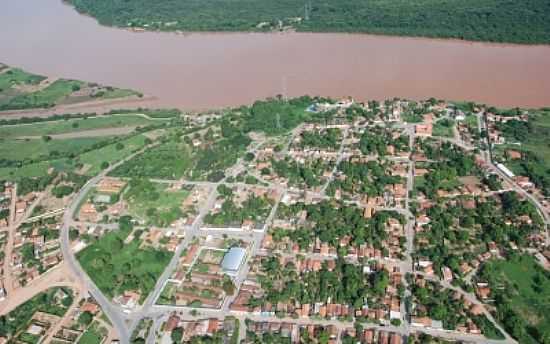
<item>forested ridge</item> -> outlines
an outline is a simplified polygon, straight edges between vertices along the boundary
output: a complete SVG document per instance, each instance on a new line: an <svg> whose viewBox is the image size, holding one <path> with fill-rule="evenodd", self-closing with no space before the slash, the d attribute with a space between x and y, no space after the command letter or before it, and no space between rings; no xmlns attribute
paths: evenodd
<svg viewBox="0 0 550 344"><path fill-rule="evenodd" d="M95 16L101 24L122 27L138 27L152 30L173 31L266 31L289 28L301 31L330 32L357 32L394 35L436 37L483 41L526 43L550 43L550 1L546 0L417 0L413 1L393 0L281 0L277 1L259 0L158 0L154 1L140 0L66 0L74 5L78 11Z"/></svg>

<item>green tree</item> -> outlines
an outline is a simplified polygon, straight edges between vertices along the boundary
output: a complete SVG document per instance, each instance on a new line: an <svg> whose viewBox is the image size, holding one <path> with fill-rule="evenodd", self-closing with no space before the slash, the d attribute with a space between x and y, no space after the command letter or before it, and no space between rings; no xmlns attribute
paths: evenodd
<svg viewBox="0 0 550 344"><path fill-rule="evenodd" d="M179 327L178 327L174 329L171 334L171 338L173 342L174 343L178 344L182 342L183 334L183 328Z"/></svg>
<svg viewBox="0 0 550 344"><path fill-rule="evenodd" d="M78 319L78 323L83 326L88 326L93 320L93 314L87 311L82 313L81 313Z"/></svg>

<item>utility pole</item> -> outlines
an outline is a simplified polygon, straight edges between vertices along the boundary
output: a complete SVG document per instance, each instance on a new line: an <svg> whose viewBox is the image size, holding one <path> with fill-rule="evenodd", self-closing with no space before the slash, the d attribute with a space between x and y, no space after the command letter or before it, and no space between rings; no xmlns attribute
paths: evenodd
<svg viewBox="0 0 550 344"><path fill-rule="evenodd" d="M287 80L286 76L282 76L281 82L282 86L282 92L283 100L286 101L287 101Z"/></svg>
<svg viewBox="0 0 550 344"><path fill-rule="evenodd" d="M305 13L305 17L304 15L306 21L309 21L310 17L311 10L312 10L311 0L307 2L306 2L304 6Z"/></svg>

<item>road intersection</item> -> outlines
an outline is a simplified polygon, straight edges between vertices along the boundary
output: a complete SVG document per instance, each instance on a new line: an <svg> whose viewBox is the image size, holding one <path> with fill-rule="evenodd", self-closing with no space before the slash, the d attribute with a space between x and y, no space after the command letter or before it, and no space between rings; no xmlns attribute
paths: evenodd
<svg viewBox="0 0 550 344"><path fill-rule="evenodd" d="M79 264L72 249L68 231L77 223L74 219L75 212L93 187L112 170L156 144L152 144L109 167L88 181L76 195L63 214L63 225L61 231L61 245L64 258L69 269L101 307L111 322L122 344L130 343L132 332L142 318L154 319L152 328L147 339L147 343L154 343L162 319L174 311L182 312L190 319L204 316L222 318L229 315L235 316L242 323L245 318L256 321L283 321L284 319L256 315L251 313L241 314L230 311L229 307L235 295L226 298L221 309L203 309L195 310L185 307L155 305L164 286L176 268L183 250L196 238L208 235L209 231L202 228L204 218L212 208L218 196L217 186L226 182L226 177L219 182L152 180L161 183L169 183L178 182L185 185L198 185L210 187L208 198L200 207L198 215L192 225L184 227L185 237L178 246L173 257L158 280L153 290L146 299L142 306L130 311L112 303L99 289ZM408 159L407 194L404 208L392 209L404 214L407 221L405 226L406 244L405 259L400 263L401 273L414 273L412 255L414 251L414 218L409 210L409 198L413 190L414 172L414 160ZM288 190L284 187L270 183L264 187L279 190L279 199L274 205L262 230L251 233L232 232L226 234L238 236L252 236L251 248L243 267L234 280L237 290L245 279L250 267L250 261L259 251L268 226L275 216L280 200ZM422 332L450 339L479 343L493 343L485 337L425 328L414 328L409 325L405 308L401 306L402 321L400 326L367 325L373 328L390 331L406 335L417 332ZM335 325L341 330L352 325L338 320L292 319L288 322L298 323L327 324ZM409 144L411 151L414 147L414 126L408 124L403 128L409 136ZM244 169L242 157L227 176L234 176ZM337 162L342 161L345 152L343 143L338 152ZM501 329L506 336L506 341L493 341L500 343L515 343L513 339ZM326 197L325 193L328 183L323 186L318 196ZM495 325L500 328L485 308L484 312ZM242 183L225 183L229 186L246 186ZM548 213L542 212L544 218L548 222ZM536 201L527 194L528 198L539 207ZM405 297L410 296L410 292L407 287ZM255 152L260 143L249 151ZM298 129L290 137L290 141L296 135ZM337 165L333 170L332 176L336 171ZM459 141L451 140L462 146ZM285 149L291 146L289 142ZM526 193L520 188L519 192ZM452 289L450 285L443 285Z"/></svg>

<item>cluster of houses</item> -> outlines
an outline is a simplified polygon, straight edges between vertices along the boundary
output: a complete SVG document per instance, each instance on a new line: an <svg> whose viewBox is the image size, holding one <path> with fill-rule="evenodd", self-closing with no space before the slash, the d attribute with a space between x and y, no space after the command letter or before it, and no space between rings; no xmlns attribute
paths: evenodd
<svg viewBox="0 0 550 344"><path fill-rule="evenodd" d="M498 123L505 123L509 121L516 121L527 122L529 118L527 113L515 116L505 116L487 112L486 115L487 129L487 133L490 144L497 145L506 143L505 137L498 127Z"/></svg>
<svg viewBox="0 0 550 344"><path fill-rule="evenodd" d="M80 301L76 309L74 309L67 319L66 318L52 338L55 342L64 343L74 343L79 341L86 331L89 325L79 322L79 319L83 313L89 313L92 319L91 324L93 324L95 319L101 318L102 314L103 314L99 305L91 298L87 298ZM104 327L101 328L106 332L108 329ZM101 334L102 331L97 332Z"/></svg>
<svg viewBox="0 0 550 344"><path fill-rule="evenodd" d="M193 187L189 194L183 202L181 207L185 216L181 219L183 226L191 226L195 221L200 208L208 198L208 195L210 191L209 187L197 185ZM187 186L183 186L184 188Z"/></svg>
<svg viewBox="0 0 550 344"><path fill-rule="evenodd" d="M182 256L179 261L178 267L164 286L163 298L162 302L173 305L186 306L190 306L202 308L220 308L227 296L227 290L224 289L224 283L228 278L233 277L238 273L244 263L247 253L246 248L238 245L227 248L204 246L200 246L199 242L195 242L190 245Z"/></svg>
<svg viewBox="0 0 550 344"><path fill-rule="evenodd" d="M216 200L209 214L205 219L205 223L203 225L205 230L230 230L239 231L243 230L247 231L258 230L262 230L265 226L265 222L267 215L261 216L257 212L253 215L257 218L253 219L235 220L234 222L220 224L216 223L209 223L209 217L215 218L213 217L224 212L224 203L230 201L238 208L243 208L246 202L252 197L254 197L266 200L266 209L260 209L267 214L273 203L277 201L280 197L278 190L257 186L237 186L232 189L232 195L228 196L220 195ZM231 214L225 214L227 215L231 216Z"/></svg>
<svg viewBox="0 0 550 344"><path fill-rule="evenodd" d="M474 245L467 244L467 250L473 252L478 252L471 259L460 262L459 269L461 274L465 275L477 269L482 263L494 258L498 258L502 257L501 249L494 241ZM426 200L419 203L418 211L415 222L415 233L416 231L415 243L419 248L423 247L427 247L431 244L423 233L429 233L432 220L427 214L427 210L435 204L431 201ZM480 203L486 202L488 198L493 198L498 201L493 194L485 197L472 197L468 194L460 197L449 199L445 201L445 206L461 206L463 209L470 210L476 209ZM447 267L443 267L441 271L434 271L433 264L429 259L419 258L414 267L428 275L441 275L445 281L452 281L454 273ZM532 224L533 222L529 215L522 215L512 219L510 218L503 220L506 225L520 224ZM543 238L539 234L533 234L529 239L535 244L539 241L543 242ZM447 241L447 244L457 253L461 252L464 248L454 247L452 242ZM517 250L518 246L513 242L508 243L512 249Z"/></svg>
<svg viewBox="0 0 550 344"><path fill-rule="evenodd" d="M366 243L358 245L352 245L352 236L345 236L339 239L336 247L316 237L306 250L300 247L297 242L292 240L287 236L274 240L274 232L267 233L264 237L261 248L265 252L278 252L298 254L315 254L325 257L337 257L339 248L346 248L346 258L355 260L374 259L397 259L402 255L405 230L404 225L397 219L393 217L389 217L385 224L385 230L388 234L387 239L383 241L384 250L376 247L371 243ZM279 230L294 230L300 227L314 227L316 223L310 223L306 220L308 215L307 210L303 209L296 216L280 218L278 212L271 227L276 231ZM364 197L361 210L365 219L371 219L376 213L378 208L383 202L382 197L376 197L370 198ZM306 199L298 197L294 194L287 194L282 201L284 204L295 204L299 200L312 201L305 204L317 204L320 198Z"/></svg>
<svg viewBox="0 0 550 344"><path fill-rule="evenodd" d="M462 294L458 292L454 292L452 295L453 303L457 304L461 304L461 314L465 320L463 323L458 324L454 330L461 333L466 333L478 335L482 333L481 329L472 321L472 317L483 315L485 311L483 306L478 303L474 303L467 298ZM410 322L413 327L433 329L439 330L443 329L443 321L434 319L426 315L428 312L427 307L421 304L415 302L413 305L413 313L416 315L411 315ZM429 289L431 293L437 293L436 286L434 283L429 281L422 276L417 275L414 282L417 287Z"/></svg>
<svg viewBox="0 0 550 344"><path fill-rule="evenodd" d="M402 344L404 340L401 334L373 329L365 329L358 332L356 328L350 327L340 328L334 325L329 325L325 326L313 324L301 324L289 322L269 321L249 321L247 327L247 331L259 337L267 333L276 334L282 337L289 339L291 343L302 343L301 339L307 334L307 338L317 342L323 336L324 338L328 337L328 344L334 344L339 343L343 337L352 337L355 343L368 344ZM244 341L248 343L252 341Z"/></svg>
<svg viewBox="0 0 550 344"><path fill-rule="evenodd" d="M369 321L388 325L392 319L402 319L401 309L402 303L398 291L402 281L403 275L398 267L385 266L380 263L363 266L363 273L368 274L385 269L389 276L389 283L383 296L376 300L375 305L370 307L366 304L361 307L357 308L352 305L331 302L330 300L308 304L301 304L291 301L274 304L267 302L251 303L252 300L262 300L264 293L258 280L264 275L259 268L259 259L257 256L251 267L251 272L243 282L239 291L229 308L232 313L241 315L274 316L279 315L303 318L321 318L331 320L357 318L369 319ZM307 258L300 260L293 256L280 256L280 262L283 266L289 263L293 263L299 276L312 272L319 271L324 265L330 272L336 267L336 259L329 259Z"/></svg>
<svg viewBox="0 0 550 344"><path fill-rule="evenodd" d="M10 208L13 195L14 187L11 183L6 182L2 185L4 191L0 193L0 230L6 230L9 224ZM25 206L20 212L24 212L26 207L26 203Z"/></svg>
<svg viewBox="0 0 550 344"><path fill-rule="evenodd" d="M97 185L93 193L79 209L78 219L83 222L97 222L103 219L105 216L109 218L115 218L127 213L127 204L119 199L120 196L127 185L126 181L112 177L104 177Z"/></svg>
<svg viewBox="0 0 550 344"><path fill-rule="evenodd" d="M185 342L191 342L194 337L212 336L218 332L224 331L225 337L230 338L237 329L234 319L230 318L223 319L211 318L196 320L184 320L184 316L174 311L163 324L163 335L161 338L161 343L170 344L174 342L171 338L172 332L178 329L182 331L182 340Z"/></svg>
<svg viewBox="0 0 550 344"><path fill-rule="evenodd" d="M151 227L147 231L143 231L140 237L141 244L141 248L152 247L157 250L166 250L171 252L175 252L179 244L184 236L183 231L172 229L161 228Z"/></svg>
<svg viewBox="0 0 550 344"><path fill-rule="evenodd" d="M10 259L12 277L13 288L18 288L26 285L44 273L57 266L63 259L59 239L60 219L58 217L47 223L40 223L36 222L22 225L15 231L13 241L13 248L11 256L4 259Z"/></svg>
<svg viewBox="0 0 550 344"><path fill-rule="evenodd" d="M24 342L22 338L33 338L38 342L42 341L63 318L63 316L57 315L43 311L37 310L31 315L26 327L16 333L11 333L12 338L0 337L0 343L19 342ZM63 305L64 299L71 297L62 288L58 288L53 295L51 306L56 306L62 308L67 308Z"/></svg>

